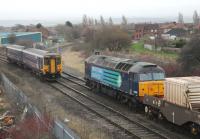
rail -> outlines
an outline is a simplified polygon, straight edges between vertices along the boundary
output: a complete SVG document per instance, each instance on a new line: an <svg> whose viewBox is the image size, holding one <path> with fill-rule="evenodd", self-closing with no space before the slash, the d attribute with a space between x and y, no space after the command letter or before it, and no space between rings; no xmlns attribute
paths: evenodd
<svg viewBox="0 0 200 139"><path fill-rule="evenodd" d="M0 61L4 63L7 63L8 61L5 55L1 53L0 54Z"/></svg>
<svg viewBox="0 0 200 139"><path fill-rule="evenodd" d="M150 128L136 121L130 119L126 116L118 111L96 100L71 86L70 86L65 83L61 81L57 81L57 83L51 84L50 83L51 86L65 95L66 95L86 108L92 112L96 114L100 117L104 119L116 127L117 127L122 131L123 131L128 135L135 138L169 138L167 137L161 133ZM67 90L71 90L72 91L67 91ZM75 83L77 82L72 82ZM78 93L78 97L77 95Z"/></svg>
<svg viewBox="0 0 200 139"><path fill-rule="evenodd" d="M68 73L63 72L65 73L61 76L62 78L62 79L70 81L83 87L89 90L91 90L91 88L85 85L86 81L84 79Z"/></svg>

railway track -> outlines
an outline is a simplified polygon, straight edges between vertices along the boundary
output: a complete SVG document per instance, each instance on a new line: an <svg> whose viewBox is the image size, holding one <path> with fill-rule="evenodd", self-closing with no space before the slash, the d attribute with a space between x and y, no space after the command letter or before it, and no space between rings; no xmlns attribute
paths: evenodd
<svg viewBox="0 0 200 139"><path fill-rule="evenodd" d="M4 63L7 63L8 62L5 55L0 53L0 61Z"/></svg>
<svg viewBox="0 0 200 139"><path fill-rule="evenodd" d="M80 89L80 84L81 84L86 81L78 77L74 76L74 77L68 74L63 75L65 76L72 77L68 79L63 78L63 79L57 81L56 83L50 84L51 86L65 95L69 97L78 103L105 120L114 126L120 129L123 134L124 132L127 136L127 138L141 138L156 139L161 138L166 139L169 138L165 135L159 132L158 130L150 128L137 121L135 121L129 118L125 115L114 109L95 99L84 93L78 89L77 91L77 85Z"/></svg>
<svg viewBox="0 0 200 139"><path fill-rule="evenodd" d="M85 79L84 79L80 77L78 77L74 75L70 74L66 72L63 72L62 74L69 77L74 78L80 81L85 82Z"/></svg>
<svg viewBox="0 0 200 139"><path fill-rule="evenodd" d="M85 81L86 83L85 79L84 79L80 77L75 76L71 74L64 72L62 74L62 78L65 80L71 81L72 82L85 88L89 90L91 90L91 88L89 88L89 87L85 85Z"/></svg>

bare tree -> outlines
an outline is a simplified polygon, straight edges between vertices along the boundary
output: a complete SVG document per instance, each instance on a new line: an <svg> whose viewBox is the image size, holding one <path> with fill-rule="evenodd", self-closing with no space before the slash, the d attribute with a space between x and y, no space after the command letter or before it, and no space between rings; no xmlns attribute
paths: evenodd
<svg viewBox="0 0 200 139"><path fill-rule="evenodd" d="M103 17L104 16L100 16L100 23L103 27L105 25L105 21Z"/></svg>
<svg viewBox="0 0 200 139"><path fill-rule="evenodd" d="M93 18L88 18L88 23L91 27L92 26L94 25L94 21Z"/></svg>
<svg viewBox="0 0 200 139"><path fill-rule="evenodd" d="M97 19L95 19L94 24L97 25L98 25L98 23Z"/></svg>
<svg viewBox="0 0 200 139"><path fill-rule="evenodd" d="M87 15L83 15L82 24L83 26L87 26L88 24L88 20Z"/></svg>
<svg viewBox="0 0 200 139"><path fill-rule="evenodd" d="M110 27L106 26L103 28L101 28L95 31L95 37L91 40L90 41L95 49L107 49L111 51L119 51L123 49L129 48L129 47L131 43L131 39L127 32L126 32L118 27ZM90 38L92 38L91 36Z"/></svg>
<svg viewBox="0 0 200 139"><path fill-rule="evenodd" d="M194 25L198 25L200 20L198 14L196 10L195 10L193 15L193 19Z"/></svg>
<svg viewBox="0 0 200 139"><path fill-rule="evenodd" d="M126 26L127 24L127 20L125 16L123 14L122 19L122 25Z"/></svg>
<svg viewBox="0 0 200 139"><path fill-rule="evenodd" d="M16 35L14 34L10 34L8 37L8 41L11 45L12 44L16 43L17 39Z"/></svg>
<svg viewBox="0 0 200 139"><path fill-rule="evenodd" d="M16 43L17 45L21 45L26 47L27 48L32 48L33 47L33 43L35 43L31 40L25 40L21 39L23 40L17 40Z"/></svg>
<svg viewBox="0 0 200 139"><path fill-rule="evenodd" d="M183 24L184 22L183 18L183 14L181 13L179 13L178 16L178 23L179 23Z"/></svg>
<svg viewBox="0 0 200 139"><path fill-rule="evenodd" d="M112 26L113 25L113 21L111 17L109 19L109 25Z"/></svg>

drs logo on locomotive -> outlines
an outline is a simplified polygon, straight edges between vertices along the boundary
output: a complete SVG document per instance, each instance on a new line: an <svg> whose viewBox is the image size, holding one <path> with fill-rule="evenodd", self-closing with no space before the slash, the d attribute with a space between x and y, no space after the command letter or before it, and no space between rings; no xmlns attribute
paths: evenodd
<svg viewBox="0 0 200 139"><path fill-rule="evenodd" d="M120 88L122 83L122 81L121 74L118 72L114 71L101 68L93 66L91 70L91 76L92 78L97 80L105 84L110 85L114 87Z"/></svg>

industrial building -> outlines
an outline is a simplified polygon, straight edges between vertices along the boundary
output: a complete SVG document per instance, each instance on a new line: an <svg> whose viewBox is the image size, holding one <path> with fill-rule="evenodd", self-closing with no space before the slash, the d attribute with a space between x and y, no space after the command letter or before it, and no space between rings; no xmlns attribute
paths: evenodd
<svg viewBox="0 0 200 139"><path fill-rule="evenodd" d="M40 32L0 32L0 45L10 44L9 43L9 39L8 39L10 35L14 34L16 36L16 40L19 41L19 40L22 41L22 40L24 41L28 40L26 41L31 41L35 43L42 42L42 33Z"/></svg>

